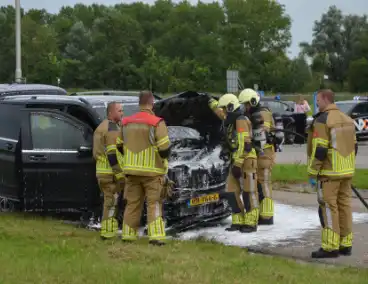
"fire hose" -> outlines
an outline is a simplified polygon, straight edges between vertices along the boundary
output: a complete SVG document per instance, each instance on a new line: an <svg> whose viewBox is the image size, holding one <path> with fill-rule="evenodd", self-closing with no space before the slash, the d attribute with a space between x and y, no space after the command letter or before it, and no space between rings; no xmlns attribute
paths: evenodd
<svg viewBox="0 0 368 284"><path fill-rule="evenodd" d="M356 188L352 185L351 187L353 191L358 198L362 203L367 210L368 210L368 203L366 201ZM301 137L306 140L304 136L296 132L290 130L280 129L271 129L270 132L281 132L293 134L298 136Z"/></svg>

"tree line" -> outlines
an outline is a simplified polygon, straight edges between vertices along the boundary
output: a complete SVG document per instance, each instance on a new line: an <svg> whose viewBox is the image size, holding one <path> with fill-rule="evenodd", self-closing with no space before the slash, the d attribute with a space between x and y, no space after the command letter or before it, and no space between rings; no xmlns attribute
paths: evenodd
<svg viewBox="0 0 368 284"><path fill-rule="evenodd" d="M276 1L262 0L225 0L221 2L191 4L187 1L175 2L164 0L158 0L152 5L142 3L120 4L113 6L77 4L73 7L63 7L56 15L43 10L22 11L22 72L28 83L56 84L59 77L61 87L68 88L136 90L146 88L165 93L177 92L190 89L199 91L226 92L226 70L232 69L239 70L240 78L244 86L251 87L256 84L263 90L274 92L288 92L313 91L320 86L324 74L329 75L328 83L338 90L349 88L353 91L368 91L368 34L368 18L344 14L334 6L315 23L313 42L301 44L302 51L298 57L290 59L285 52L291 43L291 19L285 12L285 7ZM13 82L15 66L15 11L12 6L0 7L0 82Z"/></svg>

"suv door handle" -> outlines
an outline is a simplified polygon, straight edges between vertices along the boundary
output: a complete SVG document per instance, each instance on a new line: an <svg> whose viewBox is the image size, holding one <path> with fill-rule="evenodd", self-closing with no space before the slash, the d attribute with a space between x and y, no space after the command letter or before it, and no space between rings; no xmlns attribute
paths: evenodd
<svg viewBox="0 0 368 284"><path fill-rule="evenodd" d="M47 160L47 156L45 155L30 155L29 158L30 161L42 161Z"/></svg>

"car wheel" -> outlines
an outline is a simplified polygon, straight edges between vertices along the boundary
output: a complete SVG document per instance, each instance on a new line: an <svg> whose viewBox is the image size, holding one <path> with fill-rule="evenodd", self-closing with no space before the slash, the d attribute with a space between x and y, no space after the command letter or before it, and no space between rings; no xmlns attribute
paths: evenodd
<svg viewBox="0 0 368 284"><path fill-rule="evenodd" d="M291 133L285 133L285 143L290 145L294 144L295 138L295 134ZM286 130L294 132L296 131L296 129L295 125L289 125L286 129Z"/></svg>

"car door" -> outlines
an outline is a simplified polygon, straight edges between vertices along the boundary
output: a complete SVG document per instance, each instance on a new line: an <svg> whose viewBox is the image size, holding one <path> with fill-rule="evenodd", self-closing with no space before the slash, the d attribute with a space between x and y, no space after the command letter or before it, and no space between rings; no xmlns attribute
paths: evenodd
<svg viewBox="0 0 368 284"><path fill-rule="evenodd" d="M5 103L1 103L0 106L0 208L1 212L2 206L6 204L6 199L18 201L20 197L19 168L19 162L20 158L18 149L19 145L18 141L20 132L21 121L19 116L22 105L14 105Z"/></svg>
<svg viewBox="0 0 368 284"><path fill-rule="evenodd" d="M73 117L57 110L41 109L23 109L22 114L22 129L21 127L23 177L25 210L60 211L73 209L82 210L96 206L99 202L99 191L95 176L95 165L92 153L93 132L90 127Z"/></svg>

